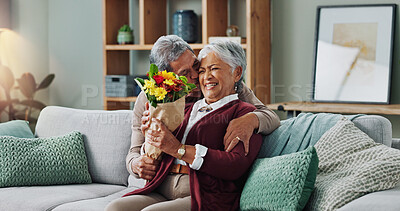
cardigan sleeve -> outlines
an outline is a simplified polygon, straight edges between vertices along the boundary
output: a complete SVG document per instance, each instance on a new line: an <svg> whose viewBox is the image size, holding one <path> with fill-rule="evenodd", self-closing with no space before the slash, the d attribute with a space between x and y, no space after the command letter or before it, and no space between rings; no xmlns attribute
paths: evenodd
<svg viewBox="0 0 400 211"><path fill-rule="evenodd" d="M202 165L199 171L215 177L220 178L226 180L237 180L246 173L251 166L253 162L256 158L262 144L262 138L260 134L253 134L250 139L249 144L249 153L246 157L245 154L243 142L239 142L231 152L227 152L219 150L209 148L206 155L204 156L204 160ZM237 113L236 118L254 110L254 107L246 107L242 109ZM224 141L222 140L214 140L217 141Z"/></svg>
<svg viewBox="0 0 400 211"><path fill-rule="evenodd" d="M253 162L256 158L262 143L262 139L261 135L257 134L253 134L250 141L250 146L249 155L245 156L243 143L241 142L230 152L228 152L212 149L209 148L204 158L204 161L199 171L215 177L227 180L236 180L240 178L251 166Z"/></svg>

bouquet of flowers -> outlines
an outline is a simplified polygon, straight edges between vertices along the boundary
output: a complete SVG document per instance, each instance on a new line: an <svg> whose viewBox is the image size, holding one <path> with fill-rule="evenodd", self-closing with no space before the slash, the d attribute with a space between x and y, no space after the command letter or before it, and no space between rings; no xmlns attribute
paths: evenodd
<svg viewBox="0 0 400 211"><path fill-rule="evenodd" d="M184 76L179 76L172 72L163 71L159 71L157 65L151 64L148 74L148 79L136 78L135 81L146 94L146 96L150 104L150 118L149 122L151 130L159 130L151 123L151 119L154 118L158 119L166 125L169 130L174 131L182 122L184 118L185 96L197 87L193 84L187 82L187 78ZM149 144L145 144L144 148L147 156L156 159L160 159L162 153L161 150Z"/></svg>

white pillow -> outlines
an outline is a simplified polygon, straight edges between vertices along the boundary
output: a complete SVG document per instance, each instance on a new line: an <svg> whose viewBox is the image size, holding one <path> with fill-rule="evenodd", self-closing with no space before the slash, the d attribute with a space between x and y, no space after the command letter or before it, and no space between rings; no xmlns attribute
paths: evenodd
<svg viewBox="0 0 400 211"><path fill-rule="evenodd" d="M306 207L311 210L334 210L339 208L353 200L368 193L393 188L400 180L400 151L375 142L367 135L359 129L347 118L340 120L329 130L322 136L315 146L319 159L319 168L315 185L315 188Z"/></svg>

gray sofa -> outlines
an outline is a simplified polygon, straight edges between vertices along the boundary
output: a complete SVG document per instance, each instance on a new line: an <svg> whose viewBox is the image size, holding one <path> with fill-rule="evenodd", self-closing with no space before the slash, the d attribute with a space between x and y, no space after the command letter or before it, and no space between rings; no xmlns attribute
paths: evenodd
<svg viewBox="0 0 400 211"><path fill-rule="evenodd" d="M108 203L137 188L143 184L143 180L138 180L130 177L125 167L125 157L129 149L131 132L132 112L125 110L116 111L86 110L75 109L53 106L49 106L41 111L36 128L36 137L45 137L62 135L75 130L80 131L84 136L86 154L88 158L89 170L93 183L91 184L21 187L0 188L0 211L19 211L36 211L50 210L63 211L82 210L86 211L95 210L103 210ZM393 189L368 194L351 202L339 209L343 211L366 210L400 210L400 185ZM392 134L391 123L384 117L372 115L365 115L352 120L358 127L377 142L392 146ZM398 140L393 146L400 146ZM128 176L131 181L128 187Z"/></svg>

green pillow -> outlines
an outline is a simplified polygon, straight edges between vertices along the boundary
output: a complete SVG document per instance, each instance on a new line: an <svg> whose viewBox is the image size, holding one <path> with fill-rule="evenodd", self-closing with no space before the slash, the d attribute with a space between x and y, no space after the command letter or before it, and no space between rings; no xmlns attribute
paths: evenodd
<svg viewBox="0 0 400 211"><path fill-rule="evenodd" d="M318 157L314 147L310 147L305 150L300 152L269 158L260 158L255 161L249 175L240 198L240 210L302 210L305 206L314 188L314 185L318 168Z"/></svg>
<svg viewBox="0 0 400 211"><path fill-rule="evenodd" d="M0 123L0 136L12 136L22 138L34 138L34 136L31 130L27 121L19 120L15 120L7 122L3 123Z"/></svg>
<svg viewBox="0 0 400 211"><path fill-rule="evenodd" d="M75 131L62 136L43 138L20 138L9 136L0 136L0 187L43 185L51 185L79 183L91 183L91 178L89 174L87 159L85 152L83 139L80 132Z"/></svg>

